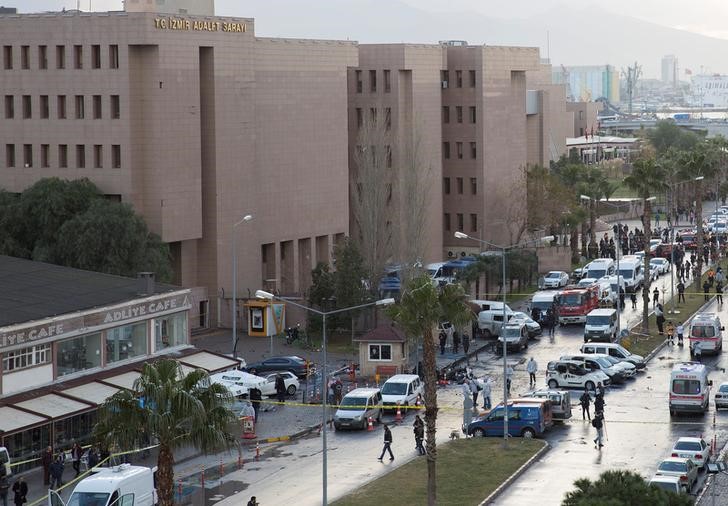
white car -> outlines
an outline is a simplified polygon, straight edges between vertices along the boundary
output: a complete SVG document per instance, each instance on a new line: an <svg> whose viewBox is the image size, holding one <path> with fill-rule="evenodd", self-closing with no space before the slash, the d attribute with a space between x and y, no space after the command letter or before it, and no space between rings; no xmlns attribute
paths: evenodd
<svg viewBox="0 0 728 506"><path fill-rule="evenodd" d="M582 278L576 285L580 288L584 288L590 286L598 281L597 280L596 278Z"/></svg>
<svg viewBox="0 0 728 506"><path fill-rule="evenodd" d="M659 463L655 476L674 476L679 478L682 485L688 493L691 491L698 478L698 468L689 458L678 458L673 457L665 459Z"/></svg>
<svg viewBox="0 0 728 506"><path fill-rule="evenodd" d="M650 261L651 268L654 265L657 269L659 275L664 274L669 272L670 268L670 264L668 260L664 258L652 258Z"/></svg>
<svg viewBox="0 0 728 506"><path fill-rule="evenodd" d="M275 383L277 375L279 374L283 377L287 394L291 396L295 395L300 385L299 381L296 375L288 371L280 371L276 372L271 372L262 376L266 381L261 390L262 396L276 396Z"/></svg>
<svg viewBox="0 0 728 506"><path fill-rule="evenodd" d="M585 388L591 391L595 390L597 384L601 382L606 387L610 382L609 378L603 371L587 371L581 362L566 360L553 361L548 363L546 372L547 384L550 389L554 390L560 387L577 388L582 390Z"/></svg>
<svg viewBox="0 0 728 506"><path fill-rule="evenodd" d="M654 264L650 263L650 277L651 281L655 281L658 279L659 275L659 268Z"/></svg>
<svg viewBox="0 0 728 506"><path fill-rule="evenodd" d="M630 378L635 378L637 369L634 364L626 361L621 361L618 359L609 355L600 355L607 359L611 363L616 366L621 368L622 373L625 377Z"/></svg>
<svg viewBox="0 0 728 506"><path fill-rule="evenodd" d="M522 320L525 322L528 333L529 338L532 338L542 333L542 329L540 325L524 312L512 312L508 322L515 320Z"/></svg>
<svg viewBox="0 0 728 506"><path fill-rule="evenodd" d="M672 457L689 459L698 467L702 469L706 467L708 461L710 456L710 448L702 438L696 437L680 437L675 443L672 449L671 454Z"/></svg>
<svg viewBox="0 0 728 506"><path fill-rule="evenodd" d="M566 272L562 271L549 271L544 277L544 288L558 288L567 286L569 282L569 276Z"/></svg>
<svg viewBox="0 0 728 506"><path fill-rule="evenodd" d="M722 382L717 389L714 397L716 409L728 407L728 382Z"/></svg>

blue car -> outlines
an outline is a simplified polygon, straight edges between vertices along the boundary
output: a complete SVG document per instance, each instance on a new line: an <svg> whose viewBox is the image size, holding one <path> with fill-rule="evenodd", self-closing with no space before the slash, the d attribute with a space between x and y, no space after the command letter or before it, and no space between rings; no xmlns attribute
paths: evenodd
<svg viewBox="0 0 728 506"><path fill-rule="evenodd" d="M550 401L545 399L522 399L508 402L508 432L509 436L531 438L542 435L553 423L551 414ZM500 404L486 414L471 422L466 429L467 435L503 437L503 425L504 407Z"/></svg>

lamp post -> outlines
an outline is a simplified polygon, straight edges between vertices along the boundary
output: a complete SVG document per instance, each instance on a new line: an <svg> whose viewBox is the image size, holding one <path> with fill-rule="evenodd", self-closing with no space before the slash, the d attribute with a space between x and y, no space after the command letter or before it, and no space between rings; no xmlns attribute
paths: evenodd
<svg viewBox="0 0 728 506"><path fill-rule="evenodd" d="M322 453L323 457L322 468L323 477L322 492L322 505L327 506L327 422L328 414L326 398L327 390L327 347L326 320L326 316L372 306L388 306L396 301L392 298L387 298L355 306L328 311L323 311L294 302L287 298L276 296L274 294L258 289L255 293L256 298L271 300L279 300L290 304L294 306L318 315L322 317L322 358L323 362L322 385L321 389L322 393Z"/></svg>
<svg viewBox="0 0 728 506"><path fill-rule="evenodd" d="M454 233L455 238L462 239L469 239L501 251L502 261L502 320L500 336L503 338L503 384L504 406L503 425L504 429L503 440L503 447L506 448L508 439L508 404L507 357L507 341L505 337L506 313L506 291L505 287L506 275L506 252L511 249L527 246L533 244L545 243L553 240L555 236L546 236L531 241L505 246L497 245L484 240L470 236L459 230Z"/></svg>
<svg viewBox="0 0 728 506"><path fill-rule="evenodd" d="M237 245L235 229L243 223L251 221L253 217L251 214L246 215L232 226L232 261L233 259L232 306L233 332L232 343L232 354L234 359L238 358L236 352L238 340L237 339Z"/></svg>

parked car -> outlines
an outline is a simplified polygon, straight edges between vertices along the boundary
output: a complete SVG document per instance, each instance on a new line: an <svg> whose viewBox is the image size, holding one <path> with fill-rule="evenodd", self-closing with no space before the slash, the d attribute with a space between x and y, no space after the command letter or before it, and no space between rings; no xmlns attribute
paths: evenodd
<svg viewBox="0 0 728 506"><path fill-rule="evenodd" d="M616 358L609 355L600 355L607 359L611 363L621 368L623 375L628 378L634 378L636 374L637 369L633 363L626 361L622 361Z"/></svg>
<svg viewBox="0 0 728 506"><path fill-rule="evenodd" d="M275 371L277 372L268 373L263 376L267 381L261 390L261 394L264 396L276 396L275 383L277 375L279 374L283 377L286 388L286 393L291 396L295 395L300 386L299 380L295 374L289 371Z"/></svg>
<svg viewBox="0 0 728 506"><path fill-rule="evenodd" d="M617 343L598 343L591 342L582 344L581 349L581 353L596 353L608 355L622 361L627 361L633 364L638 370L646 368L646 364L643 357L635 354L633 354Z"/></svg>
<svg viewBox="0 0 728 506"><path fill-rule="evenodd" d="M690 459L695 465L701 469L705 468L708 462L710 455L710 448L702 438L698 437L682 437L677 440L673 446L671 454L672 457Z"/></svg>
<svg viewBox="0 0 728 506"><path fill-rule="evenodd" d="M670 457L665 459L659 463L656 473L657 476L674 476L679 478L681 484L685 489L686 492L690 492L697 481L698 477L698 469L690 459Z"/></svg>
<svg viewBox="0 0 728 506"><path fill-rule="evenodd" d="M503 330L504 335L498 337L498 342L503 343L505 339L507 348L515 351L519 351L528 347L529 334L525 322L521 320L510 320L505 326Z"/></svg>
<svg viewBox="0 0 728 506"><path fill-rule="evenodd" d="M252 374L265 373L275 371L289 371L299 377L304 377L311 366L307 364L306 360L297 356L279 356L275 357L271 357L262 361L253 363L247 366L246 370Z"/></svg>
<svg viewBox="0 0 728 506"><path fill-rule="evenodd" d="M529 438L542 435L548 427L547 420L551 421L550 408L550 401L543 399L531 399L531 403L527 398L516 401L508 401L508 435L516 437L520 436ZM503 429L504 407L501 403L488 413L471 422L468 426L462 428L467 435L503 437Z"/></svg>
<svg viewBox="0 0 728 506"><path fill-rule="evenodd" d="M567 286L569 282L569 276L567 272L561 271L549 271L544 277L544 288L558 288Z"/></svg>
<svg viewBox="0 0 728 506"><path fill-rule="evenodd" d="M334 415L334 427L337 431L345 428L350 429L356 428L363 429L367 427L369 418L381 423L382 405L382 396L379 388L358 388L346 394Z"/></svg>
<svg viewBox="0 0 728 506"><path fill-rule="evenodd" d="M389 378L383 385L381 391L384 409L390 409L395 410L398 404L403 407L405 417L407 414L407 407L415 405L418 395L424 395L423 384L421 378L415 374L398 374Z"/></svg>
<svg viewBox="0 0 728 506"><path fill-rule="evenodd" d="M728 382L722 382L717 389L714 397L716 409L724 408L728 407Z"/></svg>
<svg viewBox="0 0 728 506"><path fill-rule="evenodd" d="M547 384L550 389L556 389L563 387L595 390L597 384L601 382L605 386L610 383L609 377L604 373L600 371L588 371L581 362L566 360L548 362L546 374Z"/></svg>
<svg viewBox="0 0 728 506"><path fill-rule="evenodd" d="M525 392L521 397L526 398L538 398L549 399L551 402L551 407L552 417L554 421L562 422L572 417L572 409L570 392L566 390L554 390L544 389Z"/></svg>
<svg viewBox="0 0 728 506"><path fill-rule="evenodd" d="M657 267L658 274L660 275L668 273L670 269L670 263L667 259L663 258L652 258L650 261L650 265L653 265Z"/></svg>
<svg viewBox="0 0 728 506"><path fill-rule="evenodd" d="M533 338L538 335L542 334L542 329L539 323L538 323L525 313L523 312L513 312L509 317L509 322L515 320L520 320L524 321L527 329L529 338Z"/></svg>
<svg viewBox="0 0 728 506"><path fill-rule="evenodd" d="M621 369L606 359L607 355L593 354L567 354L569 355L564 355L559 359L566 361L566 360L580 362L588 371L600 371L606 374L609 378L612 384L616 384L623 383L626 378Z"/></svg>
<svg viewBox="0 0 728 506"><path fill-rule="evenodd" d="M676 476L656 475L649 481L649 485L658 488L677 494L684 493L684 488L680 482L680 478Z"/></svg>

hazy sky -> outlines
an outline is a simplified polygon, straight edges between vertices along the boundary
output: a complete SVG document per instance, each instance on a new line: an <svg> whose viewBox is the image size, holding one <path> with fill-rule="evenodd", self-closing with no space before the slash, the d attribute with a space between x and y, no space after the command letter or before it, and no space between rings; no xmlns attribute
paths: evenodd
<svg viewBox="0 0 728 506"><path fill-rule="evenodd" d="M445 9L449 10L476 11L489 16L508 18L525 16L556 8L577 9L592 5L621 14L639 18L670 27L692 31L706 35L728 39L728 26L724 23L728 16L728 1L723 0L531 0L402 0L407 3L418 8L436 11ZM76 8L77 0L0 0L0 4L17 7L23 12L58 10L62 8ZM223 15L251 16L251 12L265 6L265 0L244 1L240 0L216 0L217 13ZM78 0L82 10L88 10L90 5L93 10L122 10L122 0ZM300 0L315 5L317 0ZM351 0L340 0L343 5ZM275 32L275 27L268 27L271 32Z"/></svg>

